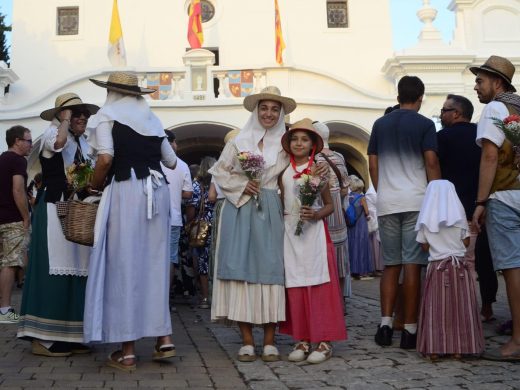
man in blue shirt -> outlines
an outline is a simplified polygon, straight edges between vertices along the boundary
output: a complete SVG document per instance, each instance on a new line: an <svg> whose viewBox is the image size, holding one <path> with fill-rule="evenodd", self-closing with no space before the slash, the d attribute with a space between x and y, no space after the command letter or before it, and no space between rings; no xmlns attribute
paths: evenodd
<svg viewBox="0 0 520 390"><path fill-rule="evenodd" d="M441 178L437 155L437 140L435 126L431 120L419 114L425 89L421 80L414 76L405 76L398 82L398 94L399 108L380 118L374 123L368 148L370 177L377 192L377 211L383 258L385 266L380 286L381 306L382 319L374 339L378 345L385 346L391 345L393 330L392 314L395 304L400 273L403 271L404 329L401 335L400 347L404 349L415 349L418 311L420 296L420 274L422 266L427 265L427 253L422 251L416 240L415 226L426 188L429 181Z"/></svg>

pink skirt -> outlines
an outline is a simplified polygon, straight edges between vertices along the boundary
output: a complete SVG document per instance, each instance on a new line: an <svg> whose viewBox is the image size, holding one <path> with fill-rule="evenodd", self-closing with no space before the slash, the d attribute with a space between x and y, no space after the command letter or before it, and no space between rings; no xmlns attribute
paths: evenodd
<svg viewBox="0 0 520 390"><path fill-rule="evenodd" d="M335 249L325 224L327 239L327 257L330 281L320 285L305 287L286 288L286 321L280 323L279 332L290 335L296 340L304 340L314 343L325 341L347 340L347 335L340 289L335 254Z"/></svg>
<svg viewBox="0 0 520 390"><path fill-rule="evenodd" d="M448 258L441 261L435 261L428 264L423 297L421 304L418 332L417 351L425 355L438 354L482 354L484 347L484 339L475 290L475 282L467 263L461 258L456 259Z"/></svg>

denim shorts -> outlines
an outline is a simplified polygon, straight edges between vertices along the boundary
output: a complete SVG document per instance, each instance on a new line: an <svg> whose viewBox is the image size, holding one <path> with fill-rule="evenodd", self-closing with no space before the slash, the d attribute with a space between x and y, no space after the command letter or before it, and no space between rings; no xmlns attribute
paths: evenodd
<svg viewBox="0 0 520 390"><path fill-rule="evenodd" d="M505 269L520 268L520 211L512 208L503 202L496 199L491 199L487 202L486 211L486 227L494 268L496 271Z"/></svg>
<svg viewBox="0 0 520 390"><path fill-rule="evenodd" d="M383 259L385 266L399 265L404 264L417 264L426 265L428 261L428 253L422 250L420 245L416 240L417 234L415 227L419 213L419 211L396 213L378 217L379 230Z"/></svg>
<svg viewBox="0 0 520 390"><path fill-rule="evenodd" d="M170 262L174 264L179 264L179 243L181 228L181 226L171 226L170 235Z"/></svg>

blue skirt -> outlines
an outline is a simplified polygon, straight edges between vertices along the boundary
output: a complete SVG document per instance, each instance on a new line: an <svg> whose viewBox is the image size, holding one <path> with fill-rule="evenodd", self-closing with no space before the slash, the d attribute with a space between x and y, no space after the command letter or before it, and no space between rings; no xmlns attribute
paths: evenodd
<svg viewBox="0 0 520 390"><path fill-rule="evenodd" d="M261 209L257 208L254 198L239 208L226 200L222 209L219 235L217 277L222 280L232 280L245 281L251 283L284 285L283 245L284 229L281 199L276 190L262 189L260 196Z"/></svg>

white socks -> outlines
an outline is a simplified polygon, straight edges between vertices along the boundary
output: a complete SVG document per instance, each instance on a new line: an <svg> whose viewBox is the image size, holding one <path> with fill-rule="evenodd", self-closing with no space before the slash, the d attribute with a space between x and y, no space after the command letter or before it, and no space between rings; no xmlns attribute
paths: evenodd
<svg viewBox="0 0 520 390"><path fill-rule="evenodd" d="M404 329L408 331L412 335L417 333L417 323L412 323L414 324L404 324Z"/></svg>
<svg viewBox="0 0 520 390"><path fill-rule="evenodd" d="M381 327L386 326L390 326L388 327L393 328L393 321L392 317L381 317Z"/></svg>

